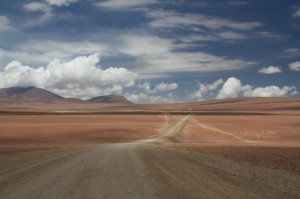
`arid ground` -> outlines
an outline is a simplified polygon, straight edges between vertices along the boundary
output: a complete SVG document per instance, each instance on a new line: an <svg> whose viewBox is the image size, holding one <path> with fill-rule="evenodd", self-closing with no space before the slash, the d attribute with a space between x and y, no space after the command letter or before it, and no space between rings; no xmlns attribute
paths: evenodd
<svg viewBox="0 0 300 199"><path fill-rule="evenodd" d="M0 199L17 198L104 198L113 199L128 198L132 199L139 198L159 199L210 198L300 198L300 104L298 99L236 99L234 100L203 102L188 104L166 105L137 105L108 107L103 105L85 104L78 105L48 104L26 104L15 106L3 103L0 109Z"/></svg>

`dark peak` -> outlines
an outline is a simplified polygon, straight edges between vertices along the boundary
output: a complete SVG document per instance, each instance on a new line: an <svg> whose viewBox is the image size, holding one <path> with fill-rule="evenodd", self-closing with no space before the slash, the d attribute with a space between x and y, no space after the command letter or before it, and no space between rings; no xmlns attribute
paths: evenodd
<svg viewBox="0 0 300 199"><path fill-rule="evenodd" d="M9 94L9 96L16 95L22 95L22 94L27 92L28 91L33 89L37 89L37 88L33 86L28 86L30 87L11 87L7 88L6 92L8 96Z"/></svg>
<svg viewBox="0 0 300 199"><path fill-rule="evenodd" d="M109 95L105 96L98 96L90 99L89 101L93 102L104 103L119 103L132 104L132 102L131 102L124 97L119 95Z"/></svg>
<svg viewBox="0 0 300 199"><path fill-rule="evenodd" d="M13 100L28 101L32 101L49 102L57 100L61 101L62 100L66 101L67 102L85 102L79 99L68 99L61 96L55 94L47 90L39 88L32 86L28 86L30 87L13 87L0 89L0 99ZM103 103L109 103L132 104L132 102L131 102L124 97L119 95L108 95L106 96L100 96L89 99L91 100L86 100L86 102Z"/></svg>
<svg viewBox="0 0 300 199"><path fill-rule="evenodd" d="M30 87L12 87L1 89L0 90L0 97L4 98L13 99L22 99L38 101L50 101L62 99L64 98L44 89L39 88L32 86L28 86Z"/></svg>

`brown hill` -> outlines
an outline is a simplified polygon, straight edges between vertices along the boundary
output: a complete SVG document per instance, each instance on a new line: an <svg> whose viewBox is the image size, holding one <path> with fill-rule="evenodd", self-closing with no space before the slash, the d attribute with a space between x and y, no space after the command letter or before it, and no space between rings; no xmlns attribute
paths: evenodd
<svg viewBox="0 0 300 199"><path fill-rule="evenodd" d="M64 98L49 91L31 86L29 87L13 87L0 89L0 99L5 99L19 101L17 100L28 101L40 101L45 102L59 100L63 100Z"/></svg>
<svg viewBox="0 0 300 199"><path fill-rule="evenodd" d="M65 98L44 89L39 88L31 86L29 87L16 87L4 88L0 89L0 101L19 102L45 102L62 101L68 103L88 103L92 102L96 103L115 104L119 103L120 104L133 104L123 96L112 95L104 96L100 96L92 98L89 100L84 100L73 98Z"/></svg>
<svg viewBox="0 0 300 199"><path fill-rule="evenodd" d="M113 95L109 95L107 96L101 96L95 97L90 99L89 101L93 102L102 103L117 103L128 104L132 104L132 102L131 102L124 97L123 96Z"/></svg>

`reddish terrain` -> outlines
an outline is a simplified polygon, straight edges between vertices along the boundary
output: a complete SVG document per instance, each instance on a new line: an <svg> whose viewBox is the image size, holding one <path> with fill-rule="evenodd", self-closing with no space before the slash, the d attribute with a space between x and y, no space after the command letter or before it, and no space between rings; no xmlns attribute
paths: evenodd
<svg viewBox="0 0 300 199"><path fill-rule="evenodd" d="M24 100L20 102L3 100L0 104L0 198L124 198L160 198L164 199L183 198L254 198L300 198L300 100L285 98L242 98L166 105L145 105L54 100L50 103Z"/></svg>
<svg viewBox="0 0 300 199"><path fill-rule="evenodd" d="M7 115L9 116L0 115L0 150L26 149L35 148L44 148L70 146L87 145L105 143L118 143L144 139L158 133L165 122L164 117L159 115Z"/></svg>

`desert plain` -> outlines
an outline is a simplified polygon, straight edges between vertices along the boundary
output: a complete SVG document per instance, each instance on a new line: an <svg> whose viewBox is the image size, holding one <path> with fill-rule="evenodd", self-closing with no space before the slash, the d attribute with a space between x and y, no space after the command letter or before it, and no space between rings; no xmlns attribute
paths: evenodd
<svg viewBox="0 0 300 199"><path fill-rule="evenodd" d="M89 103L84 104L75 102L67 103L55 102L38 104L30 102L17 105L2 101L0 111L0 198L6 199L17 198L104 198L113 199L126 198L130 199L141 198L157 199L192 198L300 198L300 100L285 98L241 98L239 99L217 100L190 103L159 105L116 104L112 105Z"/></svg>

